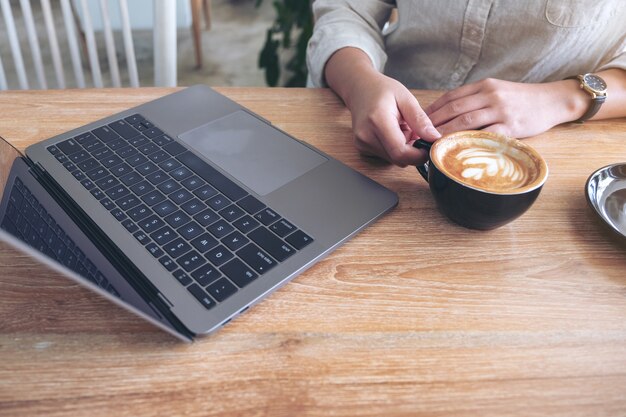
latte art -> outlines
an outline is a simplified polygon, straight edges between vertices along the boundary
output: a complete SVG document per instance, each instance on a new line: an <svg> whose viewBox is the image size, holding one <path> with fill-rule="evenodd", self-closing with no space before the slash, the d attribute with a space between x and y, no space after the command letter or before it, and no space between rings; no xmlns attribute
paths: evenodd
<svg viewBox="0 0 626 417"><path fill-rule="evenodd" d="M462 177L466 179L481 180L485 177L494 177L498 176L506 179L509 186L520 187L524 185L528 182L527 173L520 161L513 158L510 155L490 149L465 149L459 152L456 156L457 160L465 167L460 173Z"/></svg>
<svg viewBox="0 0 626 417"><path fill-rule="evenodd" d="M433 160L437 165L453 178L460 182L483 190L495 192L510 192L527 186L537 179L539 172L539 165L534 157L516 142L498 140L490 138L472 136L451 138L442 143L436 144Z"/></svg>

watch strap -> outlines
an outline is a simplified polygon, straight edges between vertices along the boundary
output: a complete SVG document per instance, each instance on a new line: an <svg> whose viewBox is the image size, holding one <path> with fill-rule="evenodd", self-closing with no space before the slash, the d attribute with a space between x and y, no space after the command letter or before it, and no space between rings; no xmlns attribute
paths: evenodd
<svg viewBox="0 0 626 417"><path fill-rule="evenodd" d="M587 120L593 117L599 110L602 105L606 99L606 95L595 95L595 97L592 97L591 103L589 107L585 113L578 119L573 122L577 123L582 123ZM582 75L577 75L579 76L574 76L566 77L566 79L574 79L580 81L580 87L582 88L584 80Z"/></svg>

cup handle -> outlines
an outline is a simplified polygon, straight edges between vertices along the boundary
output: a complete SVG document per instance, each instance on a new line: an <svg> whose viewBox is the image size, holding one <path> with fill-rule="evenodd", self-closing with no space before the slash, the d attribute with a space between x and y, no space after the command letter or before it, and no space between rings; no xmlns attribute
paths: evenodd
<svg viewBox="0 0 626 417"><path fill-rule="evenodd" d="M420 149L426 149L429 153L431 148L433 144L422 139L418 139L413 143L413 147ZM428 182L428 178L429 160L422 165L416 167L421 176Z"/></svg>

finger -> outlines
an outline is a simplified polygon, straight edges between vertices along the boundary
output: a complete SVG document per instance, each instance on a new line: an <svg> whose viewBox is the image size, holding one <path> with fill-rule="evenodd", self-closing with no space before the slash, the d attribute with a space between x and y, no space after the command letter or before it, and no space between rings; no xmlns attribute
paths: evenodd
<svg viewBox="0 0 626 417"><path fill-rule="evenodd" d="M426 108L426 114L430 115L445 105L452 101L457 100L464 97L475 94L480 91L480 85L477 83L472 83L460 87L447 92Z"/></svg>
<svg viewBox="0 0 626 417"><path fill-rule="evenodd" d="M490 132L499 134L510 137L514 136L512 131L511 131L510 127L503 123L496 123L491 125L484 128L483 130Z"/></svg>
<svg viewBox="0 0 626 417"><path fill-rule="evenodd" d="M396 99L399 110L403 119L408 125L413 132L413 133L426 140L433 141L441 137L441 135L434 126L432 122L420 106L416 98L406 89L406 92L398 95Z"/></svg>
<svg viewBox="0 0 626 417"><path fill-rule="evenodd" d="M435 126L439 126L463 114L483 109L489 106L489 101L486 95L482 94L473 94L449 102L441 107L437 110L429 114L430 119Z"/></svg>
<svg viewBox="0 0 626 417"><path fill-rule="evenodd" d="M366 140L355 135L354 137L355 145L360 154L369 157L375 157L383 159L390 163L392 163L391 159L382 145L381 142L376 135L372 132L370 137Z"/></svg>
<svg viewBox="0 0 626 417"><path fill-rule="evenodd" d="M388 114L386 117L381 117L375 124L376 134L379 139L381 144L389 158L390 162L402 167L409 165L414 165L423 164L426 159L426 152L422 150L412 147L407 141L397 121L393 115Z"/></svg>
<svg viewBox="0 0 626 417"><path fill-rule="evenodd" d="M493 109L489 108L490 109L483 109L463 114L444 124L437 128L444 134L458 131L479 129L500 122L498 119L497 114Z"/></svg>

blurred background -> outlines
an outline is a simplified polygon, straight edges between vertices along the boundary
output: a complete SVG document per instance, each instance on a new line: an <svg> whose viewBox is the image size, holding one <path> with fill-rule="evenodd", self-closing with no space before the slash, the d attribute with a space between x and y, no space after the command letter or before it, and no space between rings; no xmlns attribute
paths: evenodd
<svg viewBox="0 0 626 417"><path fill-rule="evenodd" d="M216 86L304 86L306 81L305 50L312 27L310 0L0 0L0 89L21 89L174 85L184 86L199 83Z"/></svg>

